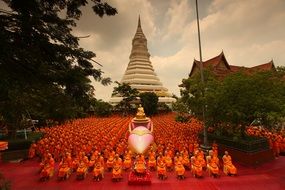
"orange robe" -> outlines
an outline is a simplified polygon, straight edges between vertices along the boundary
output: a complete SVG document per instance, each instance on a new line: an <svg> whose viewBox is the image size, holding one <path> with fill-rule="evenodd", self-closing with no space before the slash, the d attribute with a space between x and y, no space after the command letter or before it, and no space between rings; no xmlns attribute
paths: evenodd
<svg viewBox="0 0 285 190"><path fill-rule="evenodd" d="M125 169L127 169L131 168L132 163L131 156L132 155L126 154L123 164Z"/></svg>
<svg viewBox="0 0 285 190"><path fill-rule="evenodd" d="M58 177L61 178L65 177L68 178L70 176L71 172L71 168L69 166L67 161L65 160L63 160L59 165Z"/></svg>
<svg viewBox="0 0 285 190"><path fill-rule="evenodd" d="M40 177L43 178L51 178L53 176L54 172L54 168L55 162L53 158L51 157L50 157L44 166L40 174Z"/></svg>
<svg viewBox="0 0 285 190"><path fill-rule="evenodd" d="M148 166L150 168L155 168L156 167L156 163L155 152L151 152L149 153Z"/></svg>
<svg viewBox="0 0 285 190"><path fill-rule="evenodd" d="M167 155L165 158L165 163L167 168L171 168L173 166L173 162L171 157L169 156L171 155Z"/></svg>
<svg viewBox="0 0 285 190"><path fill-rule="evenodd" d="M217 156L207 156L207 168L210 175L219 175L219 160Z"/></svg>
<svg viewBox="0 0 285 190"><path fill-rule="evenodd" d="M86 164L82 161L79 163L79 165L76 171L77 175L77 177L82 176L84 177L82 178L85 178L87 173L87 169L88 169Z"/></svg>
<svg viewBox="0 0 285 190"><path fill-rule="evenodd" d="M111 155L110 155L106 163L106 167L110 170L112 167L113 169L114 157Z"/></svg>
<svg viewBox="0 0 285 190"><path fill-rule="evenodd" d="M175 171L178 177L179 176L184 176L185 172L185 169L183 165L180 161L178 161L175 167Z"/></svg>
<svg viewBox="0 0 285 190"><path fill-rule="evenodd" d="M28 159L29 158L31 159L35 157L36 153L36 151L37 145L33 143L30 148L29 151Z"/></svg>
<svg viewBox="0 0 285 190"><path fill-rule="evenodd" d="M93 170L93 176L95 177L99 177L101 175L102 178L104 178L104 168L100 161L98 162L97 163L96 161L95 166Z"/></svg>
<svg viewBox="0 0 285 190"><path fill-rule="evenodd" d="M158 176L163 175L161 176L166 176L166 171L167 173L165 163L162 161L158 161L157 168L157 174Z"/></svg>
<svg viewBox="0 0 285 190"><path fill-rule="evenodd" d="M202 177L202 167L203 167L201 162L197 157L193 156L191 158L191 171L194 176L198 177Z"/></svg>
<svg viewBox="0 0 285 190"><path fill-rule="evenodd" d="M235 166L232 164L232 160L230 155L224 155L222 159L223 159L223 170L226 175L233 174L231 175L235 175L237 174L237 170Z"/></svg>
<svg viewBox="0 0 285 190"><path fill-rule="evenodd" d="M137 160L135 164L135 167L134 168L136 172L141 174L146 172L146 168L145 161L143 157L139 157L138 159L137 157Z"/></svg>
<svg viewBox="0 0 285 190"><path fill-rule="evenodd" d="M114 160L113 168L112 173L112 178L114 179L118 179L122 178L122 162L121 158L118 158Z"/></svg>

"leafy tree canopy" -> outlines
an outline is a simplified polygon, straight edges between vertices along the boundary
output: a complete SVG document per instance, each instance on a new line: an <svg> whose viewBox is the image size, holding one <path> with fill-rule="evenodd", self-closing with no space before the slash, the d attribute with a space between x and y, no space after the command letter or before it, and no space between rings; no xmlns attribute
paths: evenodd
<svg viewBox="0 0 285 190"><path fill-rule="evenodd" d="M104 117L110 116L112 114L113 106L107 102L101 101L103 100L94 100L91 105L95 115L97 116Z"/></svg>
<svg viewBox="0 0 285 190"><path fill-rule="evenodd" d="M93 95L93 89L89 77L92 76L95 80L100 81L105 85L110 83L110 78L102 78L102 71L93 65L97 63L92 59L96 56L93 52L85 50L78 45L79 37L74 36L71 32L73 27L76 27L76 20L80 19L81 14L80 7L87 5L87 0L29 0L25 1L21 0L2 0L9 8L8 10L0 9L0 76L1 80L0 87L0 113L10 127L17 127L23 115L27 112L31 113L32 117L58 119L62 120L75 117L80 117L89 106L89 100ZM105 15L115 15L117 10L101 0L92 0L94 12L101 17Z"/></svg>
<svg viewBox="0 0 285 190"><path fill-rule="evenodd" d="M180 91L182 96L181 101L185 103L192 114L200 118L202 117L202 106L205 105L206 122L208 126L231 126L232 132L237 132L242 135L245 127L250 125L254 120L258 119L265 127L275 127L285 116L285 93L284 70L278 67L276 71L258 72L249 75L242 72L229 75L222 80L218 80L208 71L205 72L205 82L203 87L201 83L199 75L183 80L183 84L184 88ZM205 88L204 97L202 94L202 89Z"/></svg>
<svg viewBox="0 0 285 190"><path fill-rule="evenodd" d="M150 116L155 114L157 113L158 105L158 97L155 93L151 92L144 92L146 93L142 93L139 95L141 102L142 105L146 114L146 115Z"/></svg>
<svg viewBox="0 0 285 190"><path fill-rule="evenodd" d="M115 87L114 88L112 96L118 96L123 97L123 98L116 107L118 109L123 112L123 115L125 115L131 112L132 111L132 107L131 104L136 100L139 95L139 91L137 89L133 88L128 84L126 83L122 83L122 84L116 81L115 83L119 86Z"/></svg>

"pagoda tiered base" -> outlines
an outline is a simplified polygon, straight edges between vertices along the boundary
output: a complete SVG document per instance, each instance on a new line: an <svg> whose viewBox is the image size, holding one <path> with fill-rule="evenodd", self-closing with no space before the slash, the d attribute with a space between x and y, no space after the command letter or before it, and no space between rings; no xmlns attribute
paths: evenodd
<svg viewBox="0 0 285 190"><path fill-rule="evenodd" d="M131 171L129 174L128 179L128 184L131 185L151 185L151 175L149 171L146 171L146 173L142 175L137 175L135 171Z"/></svg>

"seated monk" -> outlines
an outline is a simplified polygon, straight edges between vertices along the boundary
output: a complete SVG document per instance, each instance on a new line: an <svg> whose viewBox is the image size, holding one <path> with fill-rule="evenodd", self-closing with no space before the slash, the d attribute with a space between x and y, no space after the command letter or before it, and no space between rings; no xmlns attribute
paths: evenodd
<svg viewBox="0 0 285 190"><path fill-rule="evenodd" d="M99 181L104 178L104 165L102 165L102 163L100 160L96 162L94 166L93 172L93 176L94 180Z"/></svg>
<svg viewBox="0 0 285 190"><path fill-rule="evenodd" d="M172 171L173 163L171 156L168 154L165 156L165 163L168 171Z"/></svg>
<svg viewBox="0 0 285 190"><path fill-rule="evenodd" d="M207 164L207 169L208 171L210 176L217 177L219 176L219 159L214 153L211 149L209 152L209 154L206 158Z"/></svg>
<svg viewBox="0 0 285 190"><path fill-rule="evenodd" d="M71 173L72 173L72 169L70 168L67 160L66 159L65 157L64 160L63 158L59 165L58 178L59 180L68 179Z"/></svg>
<svg viewBox="0 0 285 190"><path fill-rule="evenodd" d="M114 158L113 154L110 154L108 158L106 164L106 168L107 166L108 171L111 171L113 167L114 159Z"/></svg>
<svg viewBox="0 0 285 190"><path fill-rule="evenodd" d="M47 155L48 154L44 155L40 164L40 168L39 172L41 172L46 164L47 164L48 160Z"/></svg>
<svg viewBox="0 0 285 190"><path fill-rule="evenodd" d="M166 169L166 165L163 160L158 160L157 167L157 173L158 179L159 179L163 180L167 178Z"/></svg>
<svg viewBox="0 0 285 190"><path fill-rule="evenodd" d="M202 149L201 151L200 147L197 152L197 158L201 164L202 166L202 168L206 169L206 162L204 157L204 153Z"/></svg>
<svg viewBox="0 0 285 190"><path fill-rule="evenodd" d="M113 181L118 181L122 179L122 159L118 156L120 155L116 154L114 160L112 173L112 177Z"/></svg>
<svg viewBox="0 0 285 190"><path fill-rule="evenodd" d="M69 167L69 169L70 167L72 171L73 163L72 158L70 153L68 151L66 154L65 160L67 163Z"/></svg>
<svg viewBox="0 0 285 190"><path fill-rule="evenodd" d="M148 166L150 170L155 170L156 166L156 160L155 151L151 150L149 154L148 165Z"/></svg>
<svg viewBox="0 0 285 190"><path fill-rule="evenodd" d="M75 172L77 169L79 165L79 158L76 154L76 156L72 162L72 167L71 167L73 172Z"/></svg>
<svg viewBox="0 0 285 190"><path fill-rule="evenodd" d="M183 158L179 152L176 152L176 154L174 158L174 164L176 165L178 161L182 161Z"/></svg>
<svg viewBox="0 0 285 190"><path fill-rule="evenodd" d="M182 163L184 167L188 170L190 170L191 165L190 167L190 161L189 157L187 153L182 152Z"/></svg>
<svg viewBox="0 0 285 190"><path fill-rule="evenodd" d="M54 170L55 162L51 154L49 153L47 154L46 163L45 161L42 171L41 169L40 178L42 180L46 180L52 177L54 173Z"/></svg>
<svg viewBox="0 0 285 190"><path fill-rule="evenodd" d="M35 157L36 155L36 151L37 145L34 143L32 143L31 148L30 146L28 158L31 159Z"/></svg>
<svg viewBox="0 0 285 190"><path fill-rule="evenodd" d="M212 149L213 153L214 156L218 156L218 144L214 141L212 145Z"/></svg>
<svg viewBox="0 0 285 190"><path fill-rule="evenodd" d="M98 157L98 153L96 156L96 154L92 154L92 155L88 164L88 168L90 172L91 171L94 169L95 165L96 158Z"/></svg>
<svg viewBox="0 0 285 190"><path fill-rule="evenodd" d="M146 172L146 165L144 157L141 153L140 155L137 156L135 163L134 169L136 173L136 174L140 176L145 174Z"/></svg>
<svg viewBox="0 0 285 190"><path fill-rule="evenodd" d="M78 168L77 167L76 173L77 179L85 179L86 176L88 171L88 167L84 161L80 161Z"/></svg>
<svg viewBox="0 0 285 190"><path fill-rule="evenodd" d="M225 151L225 154L222 159L223 161L223 170L226 175L237 175L237 171L236 167L232 164L232 160L230 154L229 156L228 151Z"/></svg>
<svg viewBox="0 0 285 190"><path fill-rule="evenodd" d="M192 173L194 177L199 178L203 176L202 174L203 168L201 161L198 158L197 152L194 152L194 156L191 157L191 173Z"/></svg>
<svg viewBox="0 0 285 190"><path fill-rule="evenodd" d="M180 179L180 180L185 178L185 169L181 161L177 161L176 165L175 166L175 171L178 179Z"/></svg>
<svg viewBox="0 0 285 190"><path fill-rule="evenodd" d="M127 151L126 150L123 164L124 165L124 169L127 170L130 168L131 168L132 163L131 154Z"/></svg>

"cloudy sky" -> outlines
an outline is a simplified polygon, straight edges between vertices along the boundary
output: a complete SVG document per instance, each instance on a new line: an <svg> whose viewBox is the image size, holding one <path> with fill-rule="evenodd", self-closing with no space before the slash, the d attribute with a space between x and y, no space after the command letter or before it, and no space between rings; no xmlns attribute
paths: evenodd
<svg viewBox="0 0 285 190"><path fill-rule="evenodd" d="M155 70L163 85L169 89L169 91L179 96L179 90L178 86L183 78L186 78L191 69L192 63L194 58L199 59L195 5L195 0L106 0L109 4L117 8L118 12L116 16L100 18L96 16L88 6L82 9L83 14L74 31L75 35L82 36L90 35L90 37L81 39L80 43L83 48L91 50L97 54L96 61L100 62L103 66L104 75L112 78L113 81L120 81L124 73L128 63L131 49L131 42L137 27L138 15L140 14L142 26L145 35L148 40L148 48L151 55L151 61ZM285 0L199 0L200 19L203 60L209 59L219 54L223 51L230 65L253 66L269 62L272 58L276 66L285 66ZM105 87L98 83L94 82L96 98L108 101L111 95L114 85Z"/></svg>

